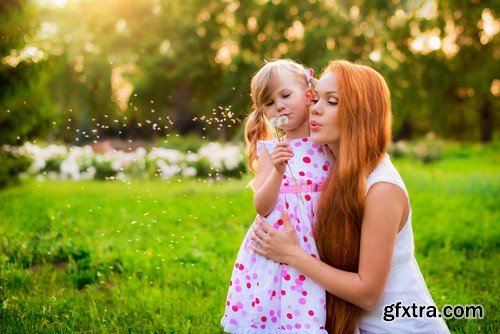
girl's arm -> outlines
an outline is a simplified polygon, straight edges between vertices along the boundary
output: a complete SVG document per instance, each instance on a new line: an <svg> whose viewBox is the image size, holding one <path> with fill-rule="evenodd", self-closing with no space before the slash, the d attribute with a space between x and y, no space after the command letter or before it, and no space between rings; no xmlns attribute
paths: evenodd
<svg viewBox="0 0 500 334"><path fill-rule="evenodd" d="M287 142L279 142L271 153L271 154L264 148L259 156L257 169L258 173L256 177L254 200L254 206L258 214L264 217L268 215L273 209L275 207L286 166L286 162L293 156L293 154Z"/></svg>
<svg viewBox="0 0 500 334"><path fill-rule="evenodd" d="M253 229L252 240L257 241L258 247L252 246L256 253L280 262L284 262L296 268L333 294L356 305L365 309L371 309L378 304L383 294L390 270L395 239L401 223L406 217L405 210L407 206L401 188L395 185L383 182L373 185L367 194L361 232L359 268L357 273L348 272L334 268L311 256L300 247L293 227L290 223L288 217L284 217L285 225L284 231L278 231L263 223Z"/></svg>

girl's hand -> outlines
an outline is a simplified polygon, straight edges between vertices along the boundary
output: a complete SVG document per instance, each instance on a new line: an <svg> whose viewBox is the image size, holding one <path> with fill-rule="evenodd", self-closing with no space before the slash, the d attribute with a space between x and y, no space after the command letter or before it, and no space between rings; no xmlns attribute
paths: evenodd
<svg viewBox="0 0 500 334"><path fill-rule="evenodd" d="M254 243L250 246L254 252L260 255L278 262L287 264L293 266L294 260L297 254L303 251L300 246L298 238L286 212L283 212L282 217L284 224L284 228L282 231L278 231L266 224L263 218L258 215L257 220L252 229L251 239Z"/></svg>
<svg viewBox="0 0 500 334"><path fill-rule="evenodd" d="M279 174L282 175L285 173L287 161L291 159L294 155L292 150L287 142L279 141L273 151L270 153L272 161L273 161L274 167Z"/></svg>

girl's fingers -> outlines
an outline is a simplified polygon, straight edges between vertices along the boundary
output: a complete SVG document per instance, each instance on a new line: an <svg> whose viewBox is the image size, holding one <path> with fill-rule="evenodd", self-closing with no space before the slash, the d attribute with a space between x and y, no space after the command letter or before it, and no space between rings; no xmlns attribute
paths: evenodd
<svg viewBox="0 0 500 334"><path fill-rule="evenodd" d="M273 154L271 156L272 159L282 158L283 157L292 158L294 156L293 153L285 152L273 152Z"/></svg>
<svg viewBox="0 0 500 334"><path fill-rule="evenodd" d="M289 143L284 141L281 141L277 143L275 147L289 147Z"/></svg>

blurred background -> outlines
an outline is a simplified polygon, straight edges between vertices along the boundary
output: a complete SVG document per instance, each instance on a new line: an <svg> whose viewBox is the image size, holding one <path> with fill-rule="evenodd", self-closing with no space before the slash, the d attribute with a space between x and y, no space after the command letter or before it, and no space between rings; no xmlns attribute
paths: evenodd
<svg viewBox="0 0 500 334"><path fill-rule="evenodd" d="M341 58L375 67L386 79L391 89L394 117L393 140L418 138L430 132L441 138L473 142L490 142L499 137L495 119L498 115L500 88L499 1L460 0L442 1L427 0L355 1L312 0L306 1L255 0L251 1L175 0L3 0L0 4L0 145L18 146L28 141L39 140L73 145L96 144L105 139L145 146L173 136L190 134L213 140L241 140L242 130L241 124L250 109L249 84L251 77L266 59L290 58L314 68L318 75L329 60ZM1 159L11 159L3 152Z"/></svg>

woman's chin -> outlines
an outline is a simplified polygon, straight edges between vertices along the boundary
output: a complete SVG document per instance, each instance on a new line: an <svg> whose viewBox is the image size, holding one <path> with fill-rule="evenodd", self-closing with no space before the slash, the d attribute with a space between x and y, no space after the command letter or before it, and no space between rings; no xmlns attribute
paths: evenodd
<svg viewBox="0 0 500 334"><path fill-rule="evenodd" d="M310 139L315 142L319 144L325 144L321 135L317 132L315 132L311 131L310 135Z"/></svg>

